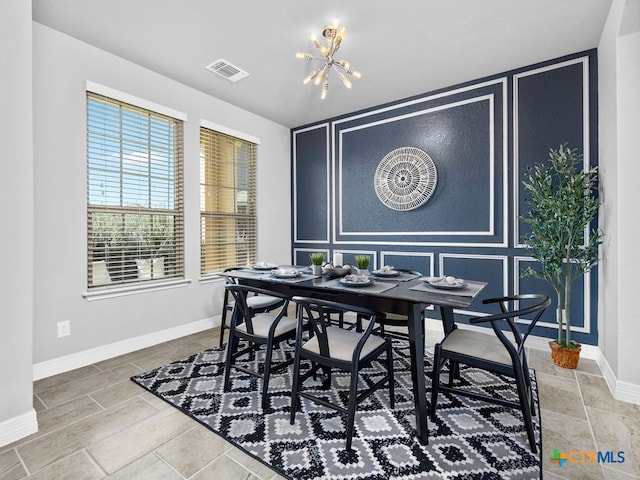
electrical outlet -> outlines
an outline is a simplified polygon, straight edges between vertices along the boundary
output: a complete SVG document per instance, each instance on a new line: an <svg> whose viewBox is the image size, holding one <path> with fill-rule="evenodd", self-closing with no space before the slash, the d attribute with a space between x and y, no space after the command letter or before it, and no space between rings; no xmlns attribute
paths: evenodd
<svg viewBox="0 0 640 480"><path fill-rule="evenodd" d="M69 320L65 321L58 322L57 326L58 334L58 338L71 335L70 334L70 321Z"/></svg>

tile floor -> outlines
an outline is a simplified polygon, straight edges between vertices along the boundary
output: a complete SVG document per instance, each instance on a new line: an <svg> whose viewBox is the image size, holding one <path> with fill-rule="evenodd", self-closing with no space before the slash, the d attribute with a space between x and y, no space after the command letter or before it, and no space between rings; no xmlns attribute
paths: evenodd
<svg viewBox="0 0 640 480"><path fill-rule="evenodd" d="M34 404L38 414L39 432L14 443L0 447L0 480L77 480L104 479L133 480L276 479L283 478L129 380L130 376L190 355L218 344L218 329L212 329L34 382ZM595 362L582 359L577 370L565 370L553 365L546 351L530 350L530 364L536 369L542 409L544 478L550 480L565 479L580 480L593 479L616 480L640 479L640 406L614 400L611 395ZM607 464L589 463L565 464L562 468L548 461L555 448L564 453L575 451L624 452L624 462Z"/></svg>

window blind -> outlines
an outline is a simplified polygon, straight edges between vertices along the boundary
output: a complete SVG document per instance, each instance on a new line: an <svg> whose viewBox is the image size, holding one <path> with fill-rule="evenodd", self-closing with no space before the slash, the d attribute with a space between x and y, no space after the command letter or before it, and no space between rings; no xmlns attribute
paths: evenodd
<svg viewBox="0 0 640 480"><path fill-rule="evenodd" d="M103 96L87 92L88 274L88 287L91 288L184 277L183 172L183 122L157 113Z"/></svg>
<svg viewBox="0 0 640 480"><path fill-rule="evenodd" d="M256 183L257 144L202 127L200 128L200 138L201 159L200 168L201 236L201 275L218 273L228 267L250 265L256 262L257 250Z"/></svg>

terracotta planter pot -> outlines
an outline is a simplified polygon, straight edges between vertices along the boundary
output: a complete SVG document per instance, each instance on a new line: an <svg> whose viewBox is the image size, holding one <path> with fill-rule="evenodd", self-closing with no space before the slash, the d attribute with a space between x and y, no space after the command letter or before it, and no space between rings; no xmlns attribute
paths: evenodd
<svg viewBox="0 0 640 480"><path fill-rule="evenodd" d="M576 342L572 342L575 346L575 348L569 348L560 345L554 341L550 341L549 345L551 349L551 356L554 362L554 364L564 368L574 369L577 367L580 357L581 345Z"/></svg>

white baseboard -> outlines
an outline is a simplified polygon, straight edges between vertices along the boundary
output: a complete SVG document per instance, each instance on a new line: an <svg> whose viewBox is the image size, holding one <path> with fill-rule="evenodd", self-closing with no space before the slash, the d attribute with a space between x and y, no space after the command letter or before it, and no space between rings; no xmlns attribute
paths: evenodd
<svg viewBox="0 0 640 480"><path fill-rule="evenodd" d="M0 447L18 440L38 431L36 411L32 408L31 410L21 415L11 418L0 423Z"/></svg>
<svg viewBox="0 0 640 480"><path fill-rule="evenodd" d="M62 373L144 348L208 329L220 324L220 315L144 335L83 351L38 363L33 365L33 381Z"/></svg>
<svg viewBox="0 0 640 480"><path fill-rule="evenodd" d="M532 348L539 350L550 351L549 342L551 339L545 337L541 337L530 335L526 342L527 347ZM599 348L596 346L591 345L581 344L580 358L595 360L599 357L600 353Z"/></svg>
<svg viewBox="0 0 640 480"><path fill-rule="evenodd" d="M617 400L628 402L640 405L640 385L621 381L617 378L613 370L604 355L599 350L599 355L596 360L602 372L606 382L614 398Z"/></svg>

